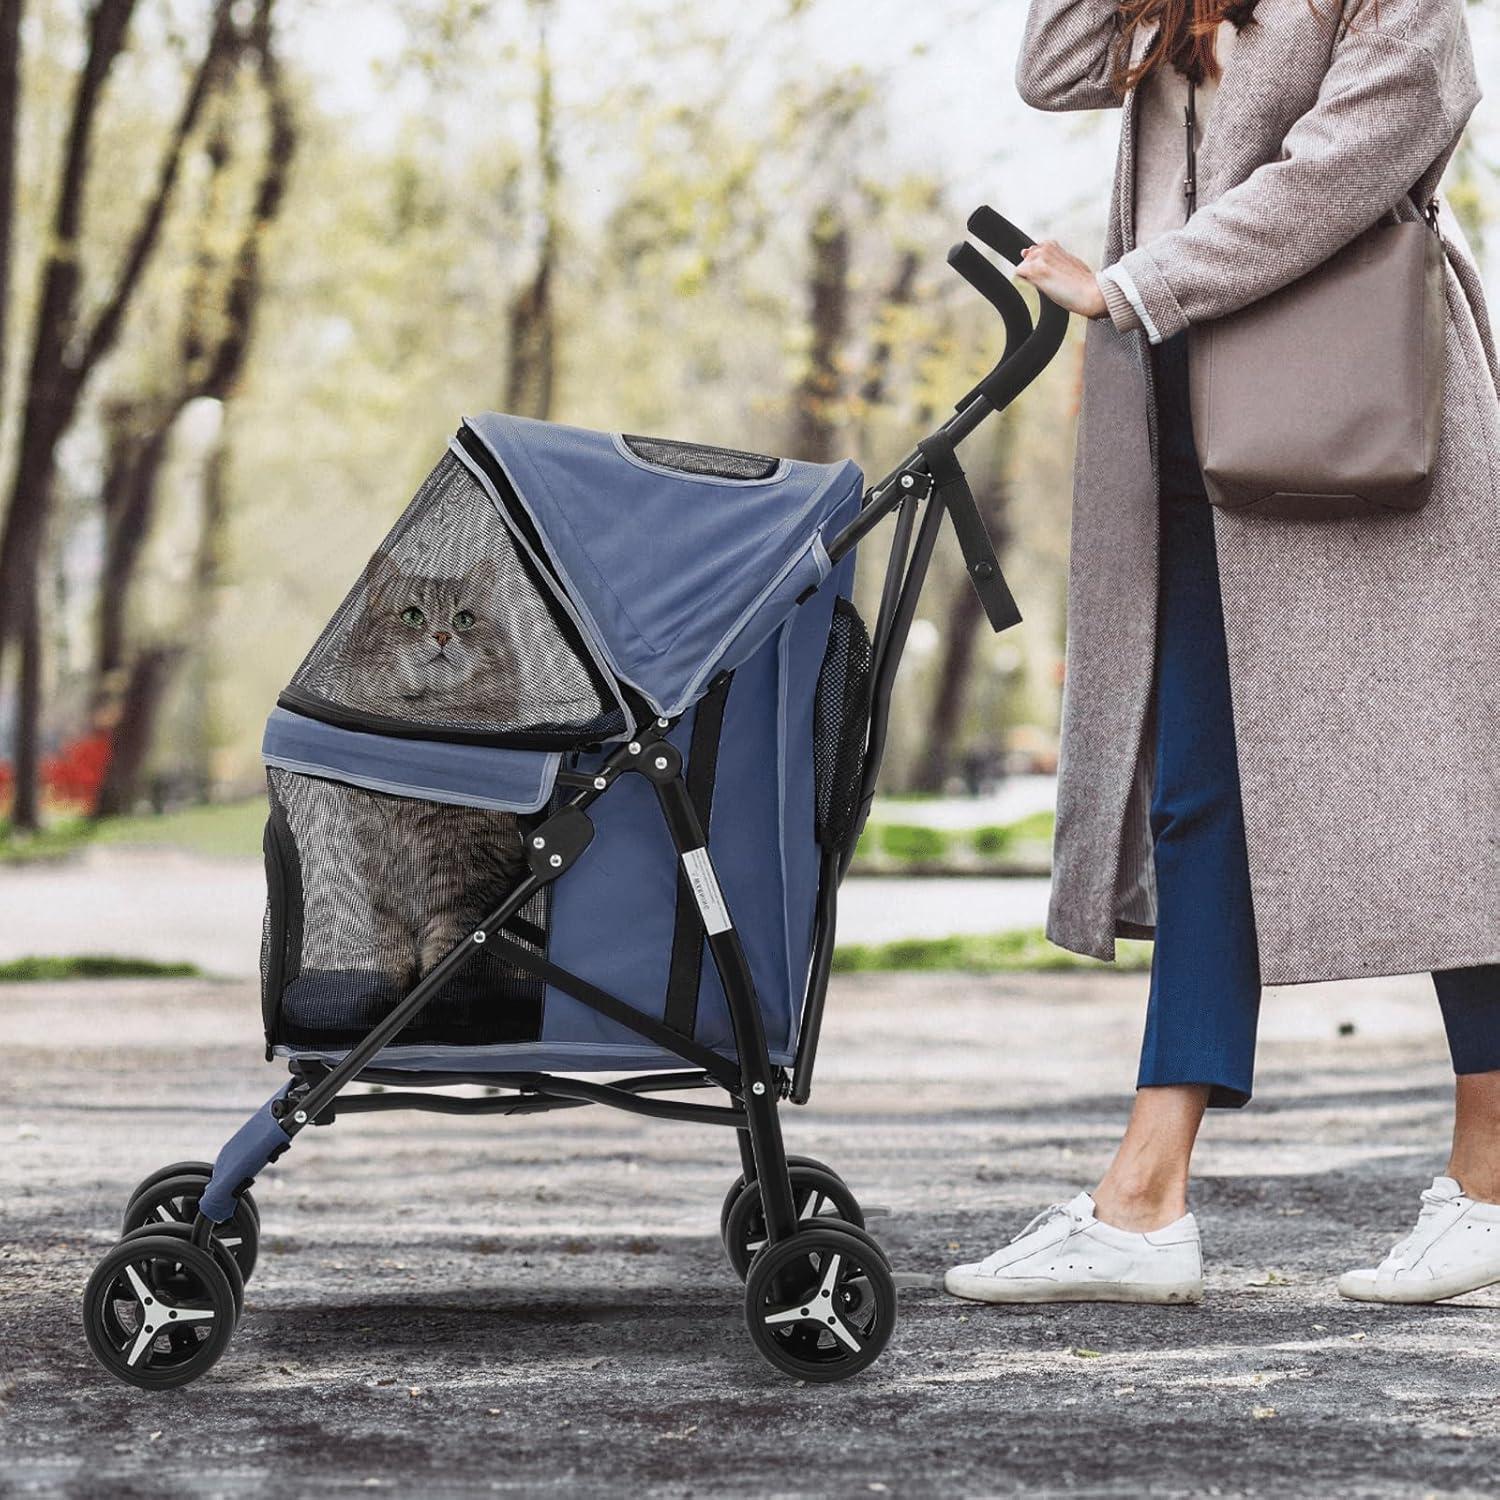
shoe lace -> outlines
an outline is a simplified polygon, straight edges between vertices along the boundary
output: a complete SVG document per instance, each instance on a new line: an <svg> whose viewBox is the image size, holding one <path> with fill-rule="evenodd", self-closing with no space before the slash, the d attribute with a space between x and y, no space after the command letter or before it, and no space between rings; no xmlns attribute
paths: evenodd
<svg viewBox="0 0 1500 1500"><path fill-rule="evenodd" d="M1010 1243L1015 1243L1049 1223L1059 1218L1067 1218L1078 1224L1085 1222L1082 1216L1069 1203L1061 1202L1052 1205L1038 1213L1028 1224L1011 1239Z"/></svg>

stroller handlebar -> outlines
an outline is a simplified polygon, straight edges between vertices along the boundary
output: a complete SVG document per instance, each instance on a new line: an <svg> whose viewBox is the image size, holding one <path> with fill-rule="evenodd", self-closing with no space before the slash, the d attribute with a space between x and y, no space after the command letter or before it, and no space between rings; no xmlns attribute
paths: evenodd
<svg viewBox="0 0 1500 1500"><path fill-rule="evenodd" d="M1038 291L1039 314L1034 326L1027 305L1012 281L972 245L965 241L949 251L947 262L994 306L1004 321L1007 339L1000 360L958 403L955 413L940 429L941 436L956 446L989 415L1007 406L1038 376L1059 350L1066 334L1069 314L1059 305ZM829 558L835 563L900 504L905 494L900 481L928 473L926 458L918 448L870 490L864 510L828 545ZM1013 264L1020 264L1023 250L1035 242L991 207L983 206L973 212L966 225L971 234Z"/></svg>

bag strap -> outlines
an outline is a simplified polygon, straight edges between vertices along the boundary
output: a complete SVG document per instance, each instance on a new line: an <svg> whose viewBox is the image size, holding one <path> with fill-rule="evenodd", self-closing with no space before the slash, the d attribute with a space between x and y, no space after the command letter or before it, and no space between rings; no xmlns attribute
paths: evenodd
<svg viewBox="0 0 1500 1500"><path fill-rule="evenodd" d="M925 459L934 484L932 503L942 505L952 520L969 577L996 634L1021 622L1022 617L1002 572L992 542L951 438L940 430L919 441L917 447Z"/></svg>

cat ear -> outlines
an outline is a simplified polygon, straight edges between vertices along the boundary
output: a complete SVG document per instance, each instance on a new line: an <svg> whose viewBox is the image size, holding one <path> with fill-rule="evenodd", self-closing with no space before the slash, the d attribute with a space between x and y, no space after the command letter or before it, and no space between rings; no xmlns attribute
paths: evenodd
<svg viewBox="0 0 1500 1500"><path fill-rule="evenodd" d="M377 550L370 559L364 571L363 584L367 607L378 607L385 595L401 576L400 571L392 556L382 548Z"/></svg>

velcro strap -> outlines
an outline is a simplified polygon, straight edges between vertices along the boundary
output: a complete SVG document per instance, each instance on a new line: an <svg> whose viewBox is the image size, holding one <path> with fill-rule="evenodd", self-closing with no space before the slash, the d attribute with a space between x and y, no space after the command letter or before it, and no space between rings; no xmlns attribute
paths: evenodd
<svg viewBox="0 0 1500 1500"><path fill-rule="evenodd" d="M945 433L936 432L917 443L934 481L934 502L942 505L950 516L965 560L966 569L993 630L998 633L1021 622L1022 617L1004 577L992 543L964 471L957 458L953 442Z"/></svg>

